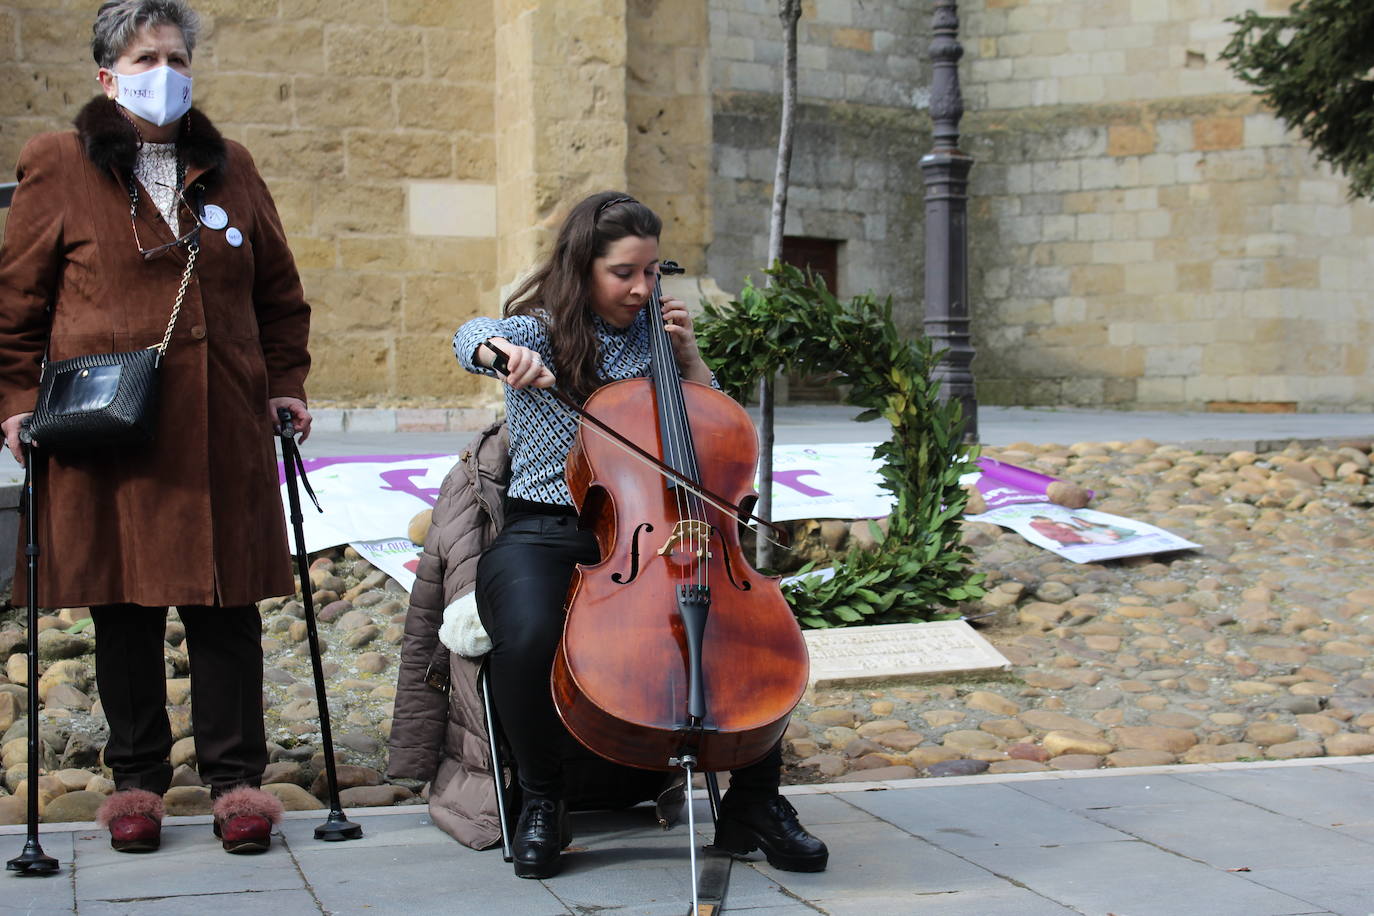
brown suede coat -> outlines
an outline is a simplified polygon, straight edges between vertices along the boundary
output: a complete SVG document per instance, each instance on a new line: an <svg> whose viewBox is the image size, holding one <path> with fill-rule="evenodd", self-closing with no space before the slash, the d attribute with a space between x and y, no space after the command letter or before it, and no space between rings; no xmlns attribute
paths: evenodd
<svg viewBox="0 0 1374 916"><path fill-rule="evenodd" d="M268 399L282 395L304 399L309 309L271 196L244 147L223 138L195 108L179 142L187 161L187 199L198 182L205 187L205 202L222 207L243 243L230 246L226 230L203 229L195 271L161 369L159 422L155 442L145 449L36 460L40 555L39 599L45 607L129 602L145 605L237 605L293 591L290 556L279 494ZM75 120L77 131L38 135L24 147L0 256L0 420L33 409L46 340L53 359L150 346L161 340L186 263L184 247L145 261L134 244L126 182L136 155L136 134L111 101L101 97L88 104ZM139 192L139 237L146 248L174 239L146 191ZM16 577L15 601L25 598L23 575ZM193 220L183 205L179 220L184 230Z"/></svg>

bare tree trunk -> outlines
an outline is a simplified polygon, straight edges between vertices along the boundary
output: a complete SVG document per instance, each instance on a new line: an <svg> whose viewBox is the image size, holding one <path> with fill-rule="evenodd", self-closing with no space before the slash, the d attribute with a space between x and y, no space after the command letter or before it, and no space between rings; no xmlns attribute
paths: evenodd
<svg viewBox="0 0 1374 916"><path fill-rule="evenodd" d="M777 0L784 37L784 64L781 119L770 223L767 262L770 267L781 260L787 202L795 117L797 81L797 28L801 10L801 0ZM766 375L760 381L760 403L761 425L759 475L760 483L759 516L772 521L772 481L774 433L774 377ZM773 566L773 545L763 536L756 541L756 567L763 568Z"/></svg>

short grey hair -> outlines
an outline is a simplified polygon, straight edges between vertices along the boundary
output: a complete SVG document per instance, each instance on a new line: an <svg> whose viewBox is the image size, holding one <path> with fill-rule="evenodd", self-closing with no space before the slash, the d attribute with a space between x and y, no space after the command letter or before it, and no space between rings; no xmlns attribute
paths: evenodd
<svg viewBox="0 0 1374 916"><path fill-rule="evenodd" d="M99 8L92 29L92 54L97 65L108 70L133 41L140 30L149 26L173 25L181 30L188 52L193 53L201 26L199 17L184 0L106 0Z"/></svg>

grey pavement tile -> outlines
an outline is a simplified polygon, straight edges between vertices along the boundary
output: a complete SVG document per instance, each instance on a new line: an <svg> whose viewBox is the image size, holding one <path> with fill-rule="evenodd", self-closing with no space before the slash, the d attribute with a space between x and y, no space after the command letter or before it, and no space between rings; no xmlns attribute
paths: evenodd
<svg viewBox="0 0 1374 916"><path fill-rule="evenodd" d="M977 850L969 855L975 862L1038 894L1082 913L1130 916L1294 916L1314 913L1312 904L1260 886L1235 873L1225 872L1175 855L1144 842L1126 841L1050 848L1024 846Z"/></svg>
<svg viewBox="0 0 1374 916"><path fill-rule="evenodd" d="M877 799L893 794L892 790L877 791L834 794L790 795L786 797L797 811L801 821L808 829L820 825L869 821L874 816L862 806L855 803L862 799Z"/></svg>
<svg viewBox="0 0 1374 916"><path fill-rule="evenodd" d="M1374 846L1359 839L1266 811L1241 801L1223 800L1182 805L1123 807L1091 811L1090 816L1114 828L1174 852L1220 868L1290 866L1333 864L1368 864L1374 861Z"/></svg>
<svg viewBox="0 0 1374 916"><path fill-rule="evenodd" d="M308 891L302 889L286 891L248 891L213 895L181 896L152 900L136 900L124 902L96 901L82 903L79 916L186 916L189 912L200 916L241 916L246 913L266 912L276 916L320 916L323 912Z"/></svg>
<svg viewBox="0 0 1374 916"><path fill-rule="evenodd" d="M56 874L45 876L30 875L24 876L6 870L0 872L0 914L32 914L38 916L73 913L75 908L73 835L68 832L50 832L40 831L39 842L44 854L58 860L60 869ZM0 854L6 862L22 853L25 845L26 833L7 835L0 839Z"/></svg>
<svg viewBox="0 0 1374 916"><path fill-rule="evenodd" d="M837 824L827 827L824 837L830 850L828 870L821 873L797 873L781 871L768 865L760 853L751 853L751 861L757 869L788 892L804 900L830 899L835 900L873 896L891 896L906 893L922 894L975 887L996 887L1003 883L984 869L888 824L872 822Z"/></svg>
<svg viewBox="0 0 1374 916"><path fill-rule="evenodd" d="M834 899L823 897L816 902L828 916L945 916L1080 916L1079 911L1058 904L1023 888L1007 885L1002 887L975 889L928 894L909 894L887 897L866 897L854 899Z"/></svg>
<svg viewBox="0 0 1374 916"><path fill-rule="evenodd" d="M1338 764L1329 764L1325 768L1336 770L1353 775L1359 776L1366 779L1374 780L1374 759L1367 762L1353 762Z"/></svg>
<svg viewBox="0 0 1374 916"><path fill-rule="evenodd" d="M450 916L455 913L506 916L568 916L569 912L540 881L517 879L498 850L474 851L458 844L414 847L384 846L347 851L348 843L337 844L345 851L324 851L313 845L304 851L292 849L302 874L327 914L404 913L408 916Z"/></svg>
<svg viewBox="0 0 1374 916"><path fill-rule="evenodd" d="M690 908L692 871L685 823L667 832L631 812L578 816L574 818L574 842L565 856L562 874L545 882L549 889L574 912L596 912L598 908L619 909L629 913L664 913L676 916ZM736 862L732 868L728 909L786 906L797 903L774 882L744 862ZM698 843L708 842L711 834L709 813L699 810ZM699 852L698 868L704 859Z"/></svg>
<svg viewBox="0 0 1374 916"><path fill-rule="evenodd" d="M1018 782L1014 784L1014 790L1072 811L1127 806L1186 804L1219 800L1218 796L1210 791L1169 774L1128 774L1076 779L1053 779Z"/></svg>
<svg viewBox="0 0 1374 916"><path fill-rule="evenodd" d="M325 819L285 819L278 828L293 850L316 848L323 850L339 850L398 845L456 844L458 843L434 825L424 808L418 808L416 813L411 812L355 818L351 820L362 828L363 836L357 839L338 841L317 840L314 836L315 827Z"/></svg>
<svg viewBox="0 0 1374 916"><path fill-rule="evenodd" d="M1191 783L1262 808L1323 827L1340 828L1363 826L1374 827L1374 779L1357 772L1336 768L1314 766L1300 769L1245 770L1192 774L1179 777ZM1368 773L1374 777L1374 767Z"/></svg>
<svg viewBox="0 0 1374 916"><path fill-rule="evenodd" d="M1318 910L1345 916L1374 916L1374 880L1370 879L1368 869L1353 870L1348 866L1325 866L1265 869L1245 875L1249 880L1310 903Z"/></svg>
<svg viewBox="0 0 1374 916"><path fill-rule="evenodd" d="M934 844L957 853L967 849L1003 845L1041 845L1115 841L1128 838L1117 831L1077 814L1004 785L985 784L956 786L934 790L901 790L844 797L847 802Z"/></svg>
<svg viewBox="0 0 1374 916"><path fill-rule="evenodd" d="M129 854L112 851L107 833L75 834L77 901L148 899L230 893L249 888L260 891L301 889L302 879L278 835L270 851L256 856L232 855L225 852L207 825L163 827L161 850L148 854Z"/></svg>

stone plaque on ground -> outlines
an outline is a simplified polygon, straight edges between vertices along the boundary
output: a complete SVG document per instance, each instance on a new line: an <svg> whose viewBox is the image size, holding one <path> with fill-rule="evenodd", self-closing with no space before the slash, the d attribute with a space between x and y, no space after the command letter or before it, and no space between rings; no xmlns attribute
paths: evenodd
<svg viewBox="0 0 1374 916"><path fill-rule="evenodd" d="M803 631L810 655L810 681L814 687L858 681L987 671L1007 668L1010 662L963 620L911 623Z"/></svg>

